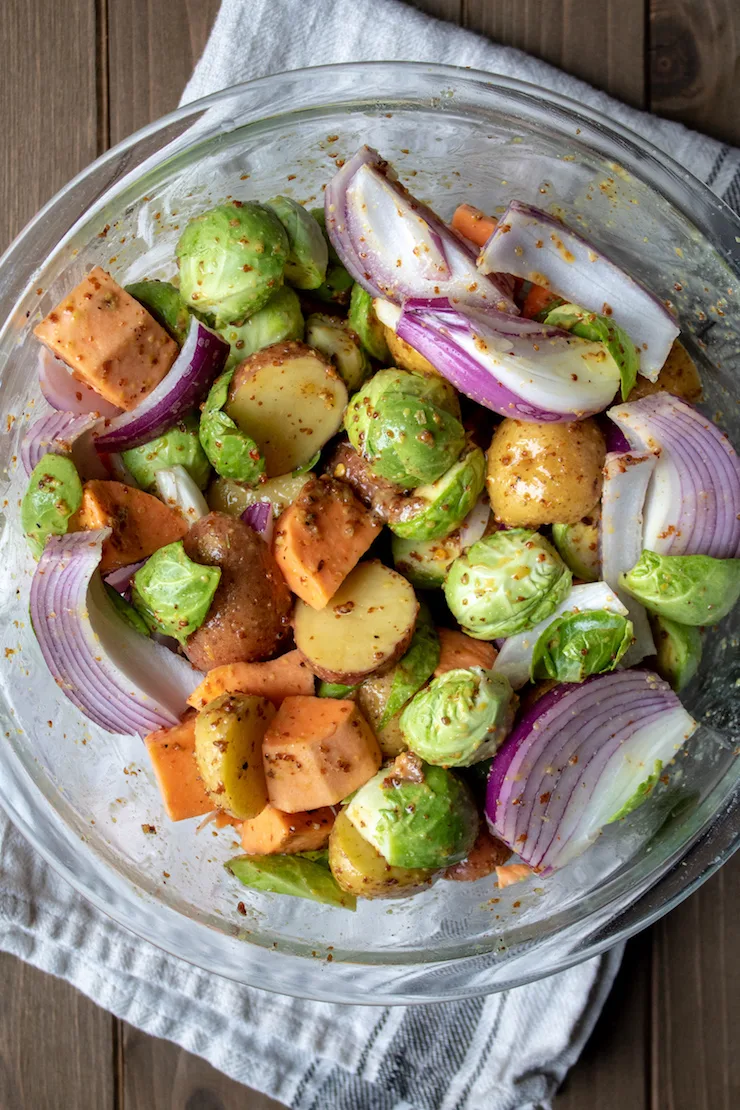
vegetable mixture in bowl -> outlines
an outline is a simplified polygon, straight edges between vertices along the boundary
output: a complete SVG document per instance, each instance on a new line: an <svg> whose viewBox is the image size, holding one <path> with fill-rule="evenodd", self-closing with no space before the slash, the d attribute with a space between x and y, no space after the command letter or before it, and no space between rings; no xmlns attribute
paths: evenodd
<svg viewBox="0 0 740 1110"><path fill-rule="evenodd" d="M228 863L229 882L354 910L357 899L410 897L440 879L506 884L561 869L648 798L697 728L678 696L700 667L703 630L721 621L740 596L740 465L728 439L698 407L702 386L696 363L678 340L679 322L667 305L572 227L515 197L497 219L462 203L449 226L408 191L380 155L364 146L327 183L324 209L310 209L287 197L225 201L188 220L176 244L177 278L121 285L98 265L34 328L40 342L39 385L50 411L32 423L21 446L29 483L20 508L21 525L38 563L29 594L33 628L54 681L79 710L108 732L141 734L171 821L216 819L237 828L243 852Z"/></svg>

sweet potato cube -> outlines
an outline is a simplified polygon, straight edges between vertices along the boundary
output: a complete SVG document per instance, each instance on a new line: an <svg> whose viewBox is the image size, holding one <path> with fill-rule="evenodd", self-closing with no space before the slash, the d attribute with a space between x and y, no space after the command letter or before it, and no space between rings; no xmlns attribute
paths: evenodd
<svg viewBox="0 0 740 1110"><path fill-rule="evenodd" d="M313 695L315 688L315 677L296 649L271 661L252 663L241 662L219 666L210 670L204 679L187 700L189 704L198 710L223 693L237 694L241 693L265 697L278 706L287 696L304 695Z"/></svg>
<svg viewBox="0 0 740 1110"><path fill-rule="evenodd" d="M47 316L34 330L36 336L71 368L75 377L89 385L104 398L124 410L134 409L165 376L178 354L178 346L154 318L100 267L95 267Z"/></svg>
<svg viewBox="0 0 740 1110"><path fill-rule="evenodd" d="M189 713L179 724L171 728L157 730L146 737L145 743L168 817L174 822L202 815L212 811L214 806L206 791L199 774L195 758L195 713Z"/></svg>
<svg viewBox="0 0 740 1110"><path fill-rule="evenodd" d="M329 806L310 812L285 813L269 803L258 816L242 823L241 846L248 855L287 854L320 850L327 845L330 832L334 822L334 812Z"/></svg>
<svg viewBox="0 0 740 1110"><path fill-rule="evenodd" d="M269 800L273 806L288 813L313 810L336 804L371 778L381 765L382 757L376 738L354 701L302 696L293 696L284 700L263 739L263 755Z"/></svg>
<svg viewBox="0 0 740 1110"><path fill-rule="evenodd" d="M182 516L154 496L119 482L94 479L84 484L82 504L78 511L70 520L69 531L95 530L107 527L112 528L112 534L103 544L100 570L104 573L145 559L161 547L181 539L188 531L188 525Z"/></svg>
<svg viewBox="0 0 740 1110"><path fill-rule="evenodd" d="M440 644L440 659L434 674L435 678L452 670L479 667L490 669L495 661L498 653L495 647L489 642L475 640L461 632L439 627L438 632Z"/></svg>
<svg viewBox="0 0 740 1110"><path fill-rule="evenodd" d="M273 548L276 560L290 589L315 610L324 608L380 532L382 525L353 494L346 483L325 476L307 482L296 501L282 513L276 525Z"/></svg>

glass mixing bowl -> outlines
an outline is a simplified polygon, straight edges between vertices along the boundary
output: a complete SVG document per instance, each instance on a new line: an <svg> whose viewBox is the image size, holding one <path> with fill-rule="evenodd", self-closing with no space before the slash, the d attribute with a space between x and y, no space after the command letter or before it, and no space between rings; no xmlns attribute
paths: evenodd
<svg viewBox="0 0 740 1110"><path fill-rule="evenodd" d="M171 275L175 241L189 216L229 196L260 199L284 192L312 205L321 203L323 187L339 163L367 142L395 164L403 181L447 218L460 201L472 201L494 213L513 196L548 208L580 227L679 310L684 330L704 364L708 412L738 434L732 370L740 341L736 260L740 221L684 169L631 133L565 98L486 73L417 64L380 63L324 67L270 77L223 92L165 117L106 154L68 185L28 226L0 262L0 402L6 433L2 446L3 485L0 672L4 742L0 749L0 790L6 811L43 856L89 900L134 933L203 968L261 988L336 1001L386 1003L440 1000L491 992L539 977L598 952L657 918L689 893L729 856L738 842L737 654L729 622L708 635L703 668L685 698L702 727L650 802L603 835L588 853L548 880L533 880L499 892L491 883L439 883L413 900L362 903L354 914L294 899L251 893L224 873L221 864L235 852L233 831L166 821L140 739L106 734L91 726L60 693L44 666L28 620L28 593L33 564L20 534L17 507L25 480L18 462L19 444L29 421L44 407L36 383L37 346L30 329L93 264L101 264L122 281Z"/></svg>

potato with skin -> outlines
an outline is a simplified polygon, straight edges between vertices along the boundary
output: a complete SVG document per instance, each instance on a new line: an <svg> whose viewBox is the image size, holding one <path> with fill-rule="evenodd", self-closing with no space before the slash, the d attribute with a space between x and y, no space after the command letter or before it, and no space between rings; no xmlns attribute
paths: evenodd
<svg viewBox="0 0 740 1110"><path fill-rule="evenodd" d="M186 555L195 562L221 568L221 577L206 619L186 640L186 654L194 666L203 672L231 663L260 661L273 656L289 633L292 598L268 546L252 529L238 518L213 511L195 523L183 540Z"/></svg>
<svg viewBox="0 0 740 1110"><path fill-rule="evenodd" d="M602 474L606 451L603 434L593 419L570 423L531 423L505 418L495 431L488 453L487 489L496 520L510 527L534 527L556 523L573 524L592 511L601 496Z"/></svg>
<svg viewBox="0 0 740 1110"><path fill-rule="evenodd" d="M386 341L394 363L397 367L414 373L438 375L437 371L428 360L402 339L390 328L386 326L385 331Z"/></svg>
<svg viewBox="0 0 740 1110"><path fill-rule="evenodd" d="M391 670L382 675L372 675L356 689L356 699L361 711L373 730L384 758L392 758L408 748L400 728L400 711L381 729L380 724L394 679L394 671Z"/></svg>
<svg viewBox="0 0 740 1110"><path fill-rule="evenodd" d="M247 695L225 694L213 700L199 712L195 724L195 755L199 771L207 792L216 807L225 810L237 819L248 820L257 816L267 804L268 796L262 757L262 744L265 733L276 712L271 702L264 698Z"/></svg>
<svg viewBox="0 0 740 1110"><path fill-rule="evenodd" d="M446 869L443 873L443 878L454 881L475 881L493 874L498 866L503 866L512 855L511 849L501 841L491 835L487 828L482 825L474 845L466 859Z"/></svg>
<svg viewBox="0 0 740 1110"><path fill-rule="evenodd" d="M332 454L326 466L326 473L350 486L356 497L384 523L387 523L404 499L404 490L374 472L369 462L346 441L340 443Z"/></svg>
<svg viewBox="0 0 740 1110"><path fill-rule="evenodd" d="M329 837L329 865L336 881L342 889L359 897L368 899L408 897L429 886L436 872L422 869L408 869L389 865L377 850L364 839L347 817L345 811L341 811L337 817Z"/></svg>
<svg viewBox="0 0 740 1110"><path fill-rule="evenodd" d="M652 382L639 375L636 382L628 397L630 403L652 394L664 391L675 395L692 404L699 403L702 395L702 383L696 364L684 346L676 339L656 381Z"/></svg>

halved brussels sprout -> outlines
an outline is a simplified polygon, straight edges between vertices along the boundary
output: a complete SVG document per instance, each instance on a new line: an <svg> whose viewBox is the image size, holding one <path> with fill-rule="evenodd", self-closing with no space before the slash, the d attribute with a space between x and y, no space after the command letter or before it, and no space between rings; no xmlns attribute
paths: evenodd
<svg viewBox="0 0 740 1110"><path fill-rule="evenodd" d="M133 629L145 637L150 637L150 630L146 623L134 607L115 589L109 583L104 582L105 591L111 604L121 618Z"/></svg>
<svg viewBox="0 0 740 1110"><path fill-rule="evenodd" d="M632 622L620 614L603 609L568 613L556 619L542 632L533 649L530 670L531 681L552 679L561 683L579 683L589 676L613 670L633 642L634 632Z"/></svg>
<svg viewBox="0 0 740 1110"><path fill-rule="evenodd" d="M182 540L159 548L133 577L132 592L133 605L150 628L175 638L182 644L205 621L221 577L221 569L216 566L208 566L193 562L185 552Z"/></svg>
<svg viewBox="0 0 740 1110"><path fill-rule="evenodd" d="M545 323L566 330L583 339L602 343L618 367L621 380L621 399L625 402L635 385L640 363L640 356L633 342L625 330L608 317L591 312L571 303L559 305L550 311L545 319Z"/></svg>
<svg viewBox="0 0 740 1110"><path fill-rule="evenodd" d="M236 369L232 369L221 374L213 384L203 407L199 428L199 438L204 451L212 466L222 477L254 485L258 483L265 471L265 460L254 440L237 426L235 422L222 410L228 399L229 388Z"/></svg>
<svg viewBox="0 0 740 1110"><path fill-rule="evenodd" d="M31 474L21 505L21 525L35 557L40 558L48 536L66 534L71 518L81 506L83 493L82 484L74 464L69 458L49 452L41 458Z"/></svg>
<svg viewBox="0 0 740 1110"><path fill-rule="evenodd" d="M444 584L447 573L453 562L483 536L490 518L490 504L484 496L477 503L459 527L440 539L428 541L406 540L394 535L392 541L392 552L395 568L415 586L421 589L441 588Z"/></svg>
<svg viewBox="0 0 740 1110"><path fill-rule="evenodd" d="M571 572L549 542L536 532L524 529L501 530L483 538L452 564L445 581L444 592L450 610L468 634L476 639L491 640L527 630L548 617L567 596L572 584Z"/></svg>
<svg viewBox="0 0 740 1110"><path fill-rule="evenodd" d="M158 280L145 280L125 286L125 291L137 300L165 329L168 333L180 346L184 345L192 316L179 290L172 283Z"/></svg>
<svg viewBox="0 0 740 1110"><path fill-rule="evenodd" d="M195 415L188 414L166 431L148 443L122 452L122 461L138 485L145 490L154 488L157 471L179 465L187 471L200 489L205 489L211 473L209 461L199 439L199 423Z"/></svg>
<svg viewBox="0 0 740 1110"><path fill-rule="evenodd" d="M245 887L263 892L294 896L352 911L356 910L356 900L353 894L341 888L330 871L320 860L312 858L314 853L288 855L242 856L229 860L225 866Z"/></svg>
<svg viewBox="0 0 740 1110"><path fill-rule="evenodd" d="M416 487L412 496L399 500L387 524L397 537L417 541L431 541L446 536L464 520L474 507L485 485L486 462L482 449L468 442L459 458L437 481L430 484Z"/></svg>
<svg viewBox="0 0 740 1110"><path fill-rule="evenodd" d="M740 596L740 559L719 559L704 555L661 556L645 548L636 566L620 576L620 584L651 612L682 624L693 626L705 626L717 624L734 606Z"/></svg>
<svg viewBox="0 0 740 1110"><path fill-rule="evenodd" d="M677 693L684 688L695 675L700 665L702 654L702 637L698 628L681 624L667 618L653 614L649 619L656 647L657 660L655 668L659 675L667 681Z"/></svg>
<svg viewBox="0 0 740 1110"><path fill-rule="evenodd" d="M208 491L207 498L209 506L212 510L228 513L239 517L245 509L260 502L270 502L275 519L297 498L304 486L314 475L309 471L298 475L289 474L269 479L253 487L247 486L233 480L221 477L214 480Z"/></svg>
<svg viewBox="0 0 740 1110"><path fill-rule="evenodd" d="M342 318L321 313L312 313L306 320L305 340L308 345L318 350L333 362L350 392L357 391L366 379L371 369L368 358L355 336L348 328Z"/></svg>
<svg viewBox="0 0 740 1110"><path fill-rule="evenodd" d="M362 345L371 357L384 364L389 364L391 357L385 334L385 327L379 320L375 312L372 295L359 284L355 284L352 289L348 319L348 325L357 335Z"/></svg>
<svg viewBox="0 0 740 1110"><path fill-rule="evenodd" d="M311 214L301 205L293 199L282 196L277 196L268 201L267 205L279 219L287 234L289 246L289 252L285 267L285 280L297 288L305 290L312 290L320 287L325 280L329 256L327 244L323 231Z"/></svg>
<svg viewBox="0 0 740 1110"><path fill-rule="evenodd" d="M600 503L591 513L575 524L556 523L552 527L553 542L560 555L576 577L586 582L595 582L601 578L601 565L599 547L599 532L601 517Z"/></svg>
<svg viewBox="0 0 740 1110"><path fill-rule="evenodd" d="M278 342L293 340L302 340L304 336L304 322L300 301L295 291L287 287L283 287L274 292L263 308L251 315L244 323L226 326L221 329L222 336L230 344L231 350L224 370L232 370L242 361L257 351Z"/></svg>

